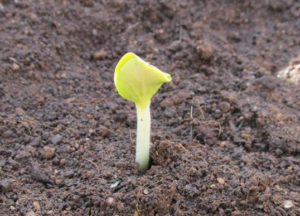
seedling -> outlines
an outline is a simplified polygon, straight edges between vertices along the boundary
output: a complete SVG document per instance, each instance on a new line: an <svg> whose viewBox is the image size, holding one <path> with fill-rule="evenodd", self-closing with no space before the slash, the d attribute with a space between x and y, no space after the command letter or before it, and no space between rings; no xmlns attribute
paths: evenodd
<svg viewBox="0 0 300 216"><path fill-rule="evenodd" d="M159 89L163 83L170 82L172 78L169 74L162 71L146 62L133 53L129 52L122 57L115 68L114 80L116 88L121 97L134 103L137 111L137 125L136 148L136 161L141 171L147 170L149 166L150 150L150 143L151 121L150 109L151 99Z"/></svg>

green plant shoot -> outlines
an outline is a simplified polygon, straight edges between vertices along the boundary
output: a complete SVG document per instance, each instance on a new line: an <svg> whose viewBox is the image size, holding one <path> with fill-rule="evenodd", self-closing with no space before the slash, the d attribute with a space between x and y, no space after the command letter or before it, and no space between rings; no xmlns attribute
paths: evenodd
<svg viewBox="0 0 300 216"><path fill-rule="evenodd" d="M129 52L122 57L115 68L114 80L116 88L119 94L125 99L135 103L137 114L137 127L136 150L136 161L141 171L147 170L149 166L150 152L150 143L151 121L150 109L151 99L159 89L163 83L170 82L172 79L170 75L149 64L133 53Z"/></svg>

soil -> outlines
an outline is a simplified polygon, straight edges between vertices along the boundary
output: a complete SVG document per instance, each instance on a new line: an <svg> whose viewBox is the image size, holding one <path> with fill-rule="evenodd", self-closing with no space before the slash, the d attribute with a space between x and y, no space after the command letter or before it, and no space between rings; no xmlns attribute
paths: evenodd
<svg viewBox="0 0 300 216"><path fill-rule="evenodd" d="M198 215L300 215L300 85L278 78L276 74L300 53L300 4L298 0L208 1L184 0L172 1L156 0L150 1L62 0L32 1L0 0L0 215L157 215L193 216ZM136 118L134 105L124 100L116 93L113 81L114 68L120 57L128 51L134 52L173 76L173 82L164 86L152 101L152 167L145 173L138 172L134 163Z"/></svg>

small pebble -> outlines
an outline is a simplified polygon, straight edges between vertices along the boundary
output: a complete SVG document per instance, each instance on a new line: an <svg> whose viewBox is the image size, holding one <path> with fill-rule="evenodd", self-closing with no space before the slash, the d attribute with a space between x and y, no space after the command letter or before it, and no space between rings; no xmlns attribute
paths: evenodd
<svg viewBox="0 0 300 216"><path fill-rule="evenodd" d="M97 36L98 34L98 33L97 29L93 29L92 32L93 36Z"/></svg>
<svg viewBox="0 0 300 216"><path fill-rule="evenodd" d="M73 178L74 176L74 171L73 170L70 170L66 171L64 176L68 178Z"/></svg>
<svg viewBox="0 0 300 216"><path fill-rule="evenodd" d="M64 166L66 163L66 159L62 158L59 163L60 166Z"/></svg>
<svg viewBox="0 0 300 216"><path fill-rule="evenodd" d="M59 186L63 186L64 184L64 180L59 178L57 179L55 179L55 184Z"/></svg>
<svg viewBox="0 0 300 216"><path fill-rule="evenodd" d="M284 207L285 209L289 209L293 207L294 207L294 203L290 200L285 200L284 203Z"/></svg>
<svg viewBox="0 0 300 216"><path fill-rule="evenodd" d="M227 141L222 141L219 145L220 147L225 148L227 145Z"/></svg>
<svg viewBox="0 0 300 216"><path fill-rule="evenodd" d="M34 208L38 211L42 210L41 209L40 203L38 201L34 201L33 204Z"/></svg>
<svg viewBox="0 0 300 216"><path fill-rule="evenodd" d="M211 184L210 187L212 189L216 188L216 185L215 184Z"/></svg>
<svg viewBox="0 0 300 216"><path fill-rule="evenodd" d="M225 185L225 180L222 178L217 178L218 183L223 185L224 183Z"/></svg>
<svg viewBox="0 0 300 216"><path fill-rule="evenodd" d="M120 181L116 181L116 182L110 185L111 190L112 189L116 187L120 184Z"/></svg>
<svg viewBox="0 0 300 216"><path fill-rule="evenodd" d="M107 56L107 52L105 50L101 50L96 52L93 54L93 59L98 60L102 60L106 58Z"/></svg>
<svg viewBox="0 0 300 216"><path fill-rule="evenodd" d="M51 147L46 146L40 151L42 158L43 156L43 158L48 160L53 158L55 155L56 149Z"/></svg>
<svg viewBox="0 0 300 216"><path fill-rule="evenodd" d="M13 63L12 66L12 70L15 72L20 70L20 66L16 63Z"/></svg>
<svg viewBox="0 0 300 216"><path fill-rule="evenodd" d="M51 140L52 144L54 145L58 144L62 141L63 137L63 136L58 134L53 136L52 135Z"/></svg>
<svg viewBox="0 0 300 216"><path fill-rule="evenodd" d="M149 190L147 189L146 189L142 192L146 195L149 194Z"/></svg>
<svg viewBox="0 0 300 216"><path fill-rule="evenodd" d="M115 201L116 200L112 197L108 197L106 200L106 204L110 206L114 205Z"/></svg>

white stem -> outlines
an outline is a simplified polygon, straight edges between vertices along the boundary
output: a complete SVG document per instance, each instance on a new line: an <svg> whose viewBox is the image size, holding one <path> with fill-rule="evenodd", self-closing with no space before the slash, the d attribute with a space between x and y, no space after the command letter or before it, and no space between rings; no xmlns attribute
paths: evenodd
<svg viewBox="0 0 300 216"><path fill-rule="evenodd" d="M140 170L143 171L147 170L149 168L150 150L150 137L151 125L150 106L150 102L149 105L145 107L141 107L137 105L136 104L137 114L137 129L136 150L136 161L138 164Z"/></svg>

